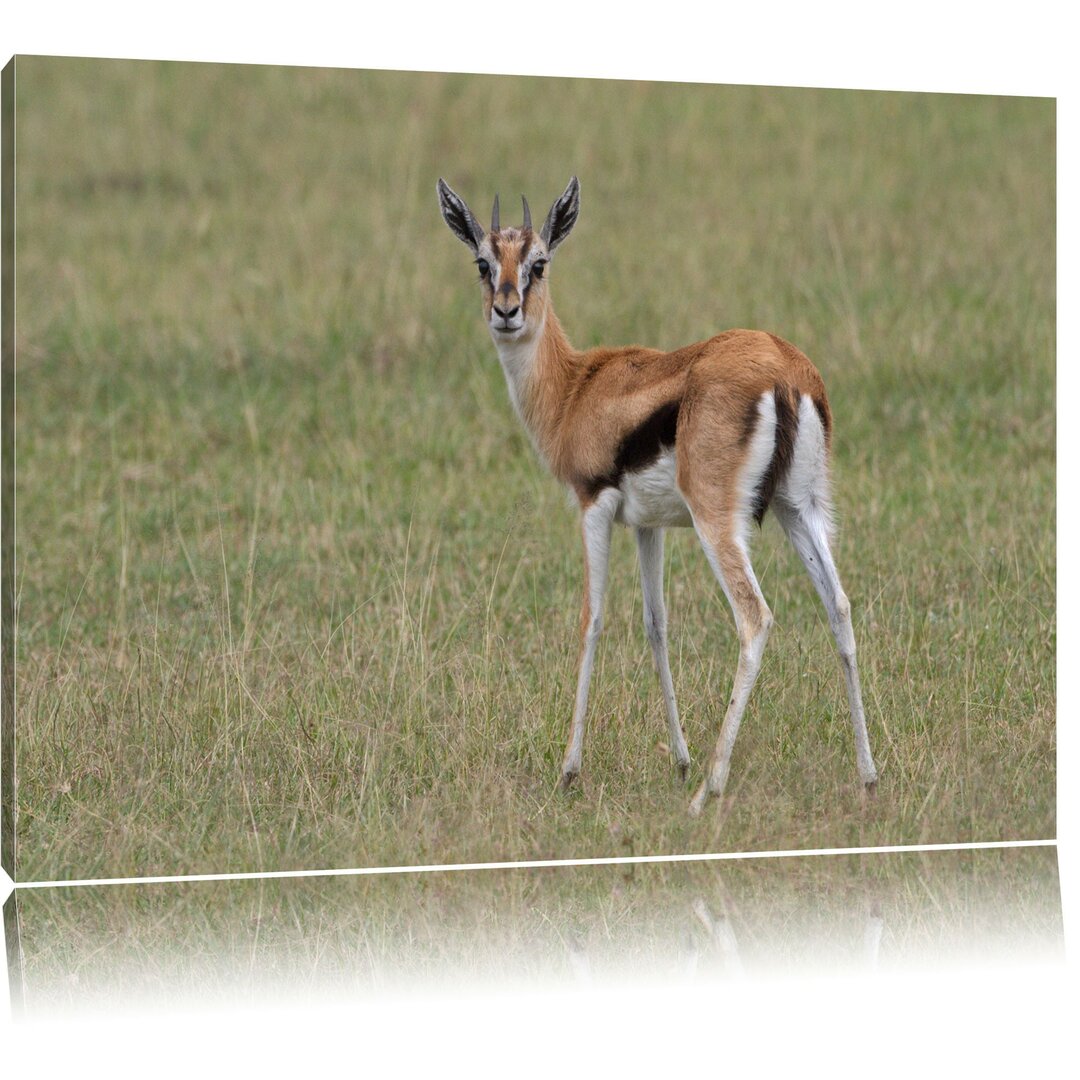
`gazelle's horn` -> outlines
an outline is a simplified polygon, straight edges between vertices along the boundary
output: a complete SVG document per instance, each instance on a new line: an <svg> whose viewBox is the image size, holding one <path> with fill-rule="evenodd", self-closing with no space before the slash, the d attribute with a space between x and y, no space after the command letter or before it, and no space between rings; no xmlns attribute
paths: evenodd
<svg viewBox="0 0 1080 1080"><path fill-rule="evenodd" d="M531 231L532 227L531 216L529 206L524 195L522 196L524 219L523 228Z"/></svg>
<svg viewBox="0 0 1080 1080"><path fill-rule="evenodd" d="M497 194L495 197L492 214L491 232L497 232L500 230L499 217L499 198Z"/></svg>

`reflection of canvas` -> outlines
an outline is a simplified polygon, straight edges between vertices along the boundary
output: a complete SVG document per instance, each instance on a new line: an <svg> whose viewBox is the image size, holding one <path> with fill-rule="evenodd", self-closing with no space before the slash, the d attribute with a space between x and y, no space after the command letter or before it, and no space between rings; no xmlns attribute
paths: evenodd
<svg viewBox="0 0 1080 1080"><path fill-rule="evenodd" d="M18 66L17 641L18 878L31 879L1034 838L1054 836L1054 107L1050 100L26 58ZM668 348L735 326L761 327L799 344L825 376L833 410L839 566L853 610L870 737L881 776L876 802L860 800L844 689L817 596L769 516L754 543L755 567L776 620L733 756L726 796L696 821L688 820L636 595L633 545L614 537L604 637L596 656L586 772L568 798L555 789L572 698L581 570L574 512L532 459L470 292L472 274L439 218L432 192L440 174L464 192L525 191L535 204L562 190L570 173L582 177L584 209L550 286L574 344L638 342ZM665 556L672 672L696 782L700 780L727 703L737 645L724 599L690 536L671 534Z"/></svg>
<svg viewBox="0 0 1080 1080"><path fill-rule="evenodd" d="M1060 963L1064 957L1055 849L1047 848L882 854L690 863L417 873L349 877L19 890L5 908L13 997L27 1017L128 1005L224 1004L281 997L335 1000L438 987L453 994L486 985L626 985L670 981L693 985L760 975L897 973Z"/></svg>

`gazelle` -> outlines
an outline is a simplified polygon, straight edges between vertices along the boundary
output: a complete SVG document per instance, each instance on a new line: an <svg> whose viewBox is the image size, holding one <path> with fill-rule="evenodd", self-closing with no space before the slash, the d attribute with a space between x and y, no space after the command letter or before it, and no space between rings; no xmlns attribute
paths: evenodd
<svg viewBox="0 0 1080 1080"><path fill-rule="evenodd" d="M523 195L523 226L501 228L496 195L490 229L484 230L463 200L440 178L436 186L442 215L452 231L472 251L481 283L484 316L507 380L511 400L540 457L579 501L585 552L585 580L577 686L571 729L560 777L565 788L580 773L590 675L600 633L612 526L616 522L635 529L643 591L645 628L661 683L673 758L684 780L691 761L679 719L669 666L662 584L664 527L692 526L733 610L740 650L733 688L711 763L690 805L698 815L709 797L724 792L732 750L773 620L750 564L747 541L751 523L771 508L804 563L825 606L846 679L859 776L870 793L878 781L866 729L849 606L830 553L831 519L828 483L828 457L832 420L822 378L806 356L786 341L766 332L735 329L670 352L636 346L573 349L553 309L548 281L550 261L575 224L579 211L579 182L574 176L536 233Z"/></svg>

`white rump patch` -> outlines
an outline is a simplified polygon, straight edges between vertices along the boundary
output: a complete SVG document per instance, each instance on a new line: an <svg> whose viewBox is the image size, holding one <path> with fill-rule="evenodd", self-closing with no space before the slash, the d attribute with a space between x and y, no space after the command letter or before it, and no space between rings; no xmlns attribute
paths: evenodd
<svg viewBox="0 0 1080 1080"><path fill-rule="evenodd" d="M801 515L812 518L819 516L827 532L831 529L832 514L829 488L827 447L824 428L816 408L809 396L803 395L800 400L798 429L790 467L779 488L778 495Z"/></svg>
<svg viewBox="0 0 1080 1080"><path fill-rule="evenodd" d="M739 523L737 540L745 549L745 534L751 522L756 495L771 462L775 444L777 418L774 394L771 390L762 394L758 400L758 419L748 447L746 460L737 477L739 504Z"/></svg>

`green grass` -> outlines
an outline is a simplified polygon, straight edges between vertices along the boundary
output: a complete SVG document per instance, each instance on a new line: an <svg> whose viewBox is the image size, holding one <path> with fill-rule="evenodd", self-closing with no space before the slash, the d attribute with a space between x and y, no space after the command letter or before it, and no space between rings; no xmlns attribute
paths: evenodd
<svg viewBox="0 0 1080 1080"><path fill-rule="evenodd" d="M17 739L19 879L1052 837L1054 833L1054 521L1055 115L1049 100L42 59L18 61ZM755 548L755 566L778 622L737 744L726 802L694 822L665 752L662 704L643 632L632 540L617 535L580 789L568 798L555 791L573 691L581 563L575 511L535 459L509 403L466 252L440 221L433 185L441 174L483 215L496 189L507 208L522 190L540 215L574 171L582 178L582 218L552 267L554 301L573 342L681 345L731 326L761 326L796 342L821 368L833 399L839 567L854 608L871 739L882 775L877 802L860 803L840 668L812 586L770 517ZM731 615L691 534L669 533L667 577L673 676L698 779L717 732L737 655Z"/></svg>

